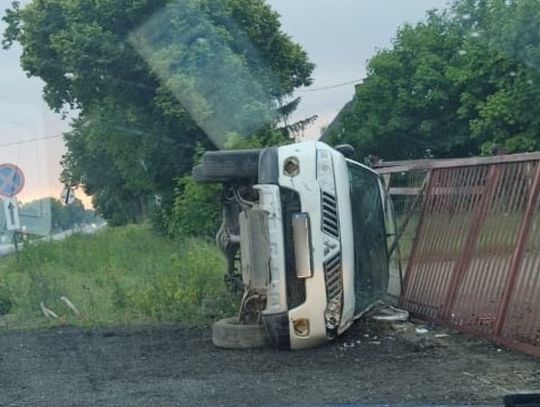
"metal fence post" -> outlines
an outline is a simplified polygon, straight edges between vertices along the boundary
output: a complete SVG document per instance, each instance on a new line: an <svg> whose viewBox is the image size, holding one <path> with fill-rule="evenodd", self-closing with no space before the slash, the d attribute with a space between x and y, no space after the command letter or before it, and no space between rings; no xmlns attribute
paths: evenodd
<svg viewBox="0 0 540 407"><path fill-rule="evenodd" d="M526 245L531 229L532 218L535 212L540 192L540 160L536 165L536 170L525 212L522 219L516 245L510 263L510 270L506 278L500 303L497 311L494 331L493 333L494 337L500 336L505 323L509 305L523 259Z"/></svg>
<svg viewBox="0 0 540 407"><path fill-rule="evenodd" d="M406 301L408 286L418 250L418 242L420 241L419 237L423 230L424 221L427 210L427 204L430 197L433 186L437 177L437 170L429 170L426 176L428 177L427 184L424 192L424 196L422 202L421 211L410 254L403 283L403 289L401 296L400 303L405 300Z"/></svg>

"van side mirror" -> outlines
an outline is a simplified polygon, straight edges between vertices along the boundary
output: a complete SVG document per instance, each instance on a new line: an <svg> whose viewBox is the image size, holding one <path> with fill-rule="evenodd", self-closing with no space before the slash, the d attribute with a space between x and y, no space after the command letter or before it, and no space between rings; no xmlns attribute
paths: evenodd
<svg viewBox="0 0 540 407"><path fill-rule="evenodd" d="M355 148L348 144L344 144L336 146L333 148L343 154L346 158L352 158L354 157L356 153Z"/></svg>

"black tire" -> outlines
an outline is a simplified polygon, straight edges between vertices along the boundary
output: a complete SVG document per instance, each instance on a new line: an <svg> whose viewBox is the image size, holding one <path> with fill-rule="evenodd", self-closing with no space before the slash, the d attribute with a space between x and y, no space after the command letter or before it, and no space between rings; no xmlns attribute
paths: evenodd
<svg viewBox="0 0 540 407"><path fill-rule="evenodd" d="M258 169L260 150L235 150L231 151L226 151L208 152L204 154L201 165L194 167L192 175L197 182L218 183L222 183L238 181L256 181L258 177Z"/></svg>
<svg viewBox="0 0 540 407"><path fill-rule="evenodd" d="M217 347L227 349L246 349L261 348L269 346L270 342L264 326L260 324L240 324L238 318L234 317L220 320L213 325L212 332L212 336L213 344Z"/></svg>

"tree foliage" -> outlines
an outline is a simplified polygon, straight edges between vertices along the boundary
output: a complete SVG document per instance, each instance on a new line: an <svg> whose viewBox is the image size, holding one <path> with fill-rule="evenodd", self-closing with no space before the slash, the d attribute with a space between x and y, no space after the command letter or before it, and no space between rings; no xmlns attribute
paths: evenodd
<svg viewBox="0 0 540 407"><path fill-rule="evenodd" d="M352 143L356 148L360 159L371 154L388 159L465 156L490 153L494 146L502 146L512 152L536 150L540 147L540 28L540 2L524 0L456 0L449 10L428 12L426 21L413 26L407 25L399 29L391 49L382 50L368 62L368 74L365 82L357 87L351 111L344 115L340 127L331 132L330 141L334 143Z"/></svg>
<svg viewBox="0 0 540 407"><path fill-rule="evenodd" d="M50 108L62 113L77 112L70 131L64 135L68 151L63 160L63 182L72 185L82 185L93 198L96 209L115 225L144 218L155 195L159 196L166 207L172 209L177 179L190 171L197 145L207 149L226 146L231 133L243 139L256 136L262 139L272 139L277 134L286 140L289 127L276 134L276 129L299 103L291 98L294 88L311 84L312 65L303 49L282 32L277 14L262 0L104 0L99 2L82 0L34 0L24 7L15 1L5 16L4 48L17 41L23 46L21 65L28 75L40 77L45 83L43 95Z"/></svg>

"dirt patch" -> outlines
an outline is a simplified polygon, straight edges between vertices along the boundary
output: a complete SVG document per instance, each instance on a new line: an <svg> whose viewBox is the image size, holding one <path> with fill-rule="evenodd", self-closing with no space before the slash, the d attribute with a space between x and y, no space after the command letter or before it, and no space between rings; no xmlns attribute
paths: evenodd
<svg viewBox="0 0 540 407"><path fill-rule="evenodd" d="M350 332L332 344L317 349L295 352L286 352L269 349L245 351L225 351L212 347L209 329L193 329L173 327L104 330L58 329L41 331L0 333L0 406L131 406L242 405L317 403L437 403L498 404L502 395L511 391L540 390L540 360L458 334L429 330L429 334L405 335L364 323L358 323Z"/></svg>

